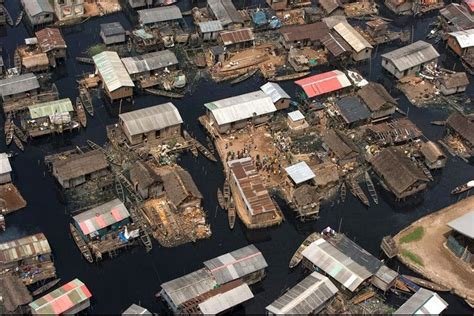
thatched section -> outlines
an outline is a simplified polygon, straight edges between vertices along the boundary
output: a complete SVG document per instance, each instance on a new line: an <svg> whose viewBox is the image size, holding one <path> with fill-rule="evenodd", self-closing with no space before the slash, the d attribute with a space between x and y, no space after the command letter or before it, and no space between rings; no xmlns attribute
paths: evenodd
<svg viewBox="0 0 474 316"><path fill-rule="evenodd" d="M464 140L466 141L471 148L474 146L474 123L464 116L457 112L455 112L449 116L446 122L446 126L460 136Z"/></svg>
<svg viewBox="0 0 474 316"><path fill-rule="evenodd" d="M162 182L161 178L148 164L141 161L137 161L130 170L130 179L133 184L137 186L139 190L144 190L148 188L153 184Z"/></svg>
<svg viewBox="0 0 474 316"><path fill-rule="evenodd" d="M357 93L358 95L367 106L371 112L379 111L385 109L389 109L393 108L394 111L397 105L396 101L387 91L381 84L371 82L367 85L361 88Z"/></svg>
<svg viewBox="0 0 474 316"><path fill-rule="evenodd" d="M352 143L348 138L334 130L330 128L327 133L323 135L323 140L333 154L342 162L348 162L354 160L358 157L358 149L355 144Z"/></svg>
<svg viewBox="0 0 474 316"><path fill-rule="evenodd" d="M169 201L173 204L176 209L180 207L184 203L188 200L198 199L200 200L203 198L202 195L195 184L190 174L186 171L178 167L173 170L167 170L160 174L163 182L165 191Z"/></svg>
<svg viewBox="0 0 474 316"><path fill-rule="evenodd" d="M4 307L7 312L12 312L16 310L20 306L28 304L32 301L32 297L26 287L22 282L22 281L12 276L6 276L0 279L0 295L2 299L0 302Z"/></svg>
<svg viewBox="0 0 474 316"><path fill-rule="evenodd" d="M82 154L72 155L62 160L56 160L53 164L53 172L56 177L61 179L65 181L78 178L107 168L108 167L108 163L104 154L99 150L93 150Z"/></svg>

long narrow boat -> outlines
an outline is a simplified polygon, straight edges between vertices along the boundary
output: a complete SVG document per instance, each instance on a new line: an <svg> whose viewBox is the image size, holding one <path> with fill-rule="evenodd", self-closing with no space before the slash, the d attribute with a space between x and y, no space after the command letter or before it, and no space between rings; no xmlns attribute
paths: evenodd
<svg viewBox="0 0 474 316"><path fill-rule="evenodd" d="M224 196L225 205L224 209L227 209L230 202L231 196L230 188L227 178L224 183L223 190L223 198Z"/></svg>
<svg viewBox="0 0 474 316"><path fill-rule="evenodd" d="M365 194L357 181L352 177L350 177L348 182L349 188L352 194L360 200L364 205L369 206L370 206L369 200Z"/></svg>
<svg viewBox="0 0 474 316"><path fill-rule="evenodd" d="M407 275L403 275L403 277L416 284L419 286L429 289L433 290L434 291L447 292L451 290L450 288L443 286L427 280L412 276Z"/></svg>
<svg viewBox="0 0 474 316"><path fill-rule="evenodd" d="M11 144L13 138L14 132L13 122L12 119L11 115L8 115L5 121L4 132L5 132L6 140L6 144L9 145Z"/></svg>
<svg viewBox="0 0 474 316"><path fill-rule="evenodd" d="M20 139L14 134L13 137L13 141L19 150L24 151L24 146Z"/></svg>
<svg viewBox="0 0 474 316"><path fill-rule="evenodd" d="M371 178L368 172L366 170L365 175L365 179L369 193L371 196L375 204L377 204L379 203L378 198L378 196Z"/></svg>
<svg viewBox="0 0 474 316"><path fill-rule="evenodd" d="M75 59L77 59L75 60L81 63L88 64L89 64L93 65L94 63L93 59L92 58L84 57L77 56Z"/></svg>
<svg viewBox="0 0 474 316"><path fill-rule="evenodd" d="M341 186L340 187L340 199L341 203L344 203L346 198L347 190L345 182L342 182Z"/></svg>
<svg viewBox="0 0 474 316"><path fill-rule="evenodd" d="M218 188L217 193L217 197L218 203L221 209L225 209L225 200L222 192L220 188Z"/></svg>
<svg viewBox="0 0 474 316"><path fill-rule="evenodd" d="M397 278L395 281L395 285L394 283L396 289L405 293L411 293L412 291L410 289L404 282Z"/></svg>
<svg viewBox="0 0 474 316"><path fill-rule="evenodd" d="M154 95L167 97L172 98L183 98L184 96L184 94L168 91L158 89L154 89L148 88L150 89L144 89L144 91Z"/></svg>
<svg viewBox="0 0 474 316"><path fill-rule="evenodd" d="M194 141L196 147L198 151L202 154L208 159L214 162L217 162L217 160L215 156L203 145L198 141L195 138Z"/></svg>
<svg viewBox="0 0 474 316"><path fill-rule="evenodd" d="M447 121L432 121L430 122L432 125L439 126L445 126L446 122Z"/></svg>
<svg viewBox="0 0 474 316"><path fill-rule="evenodd" d="M74 240L77 246L86 260L90 263L93 263L93 259L92 254L89 248L85 242L82 238L74 225L70 224L70 230Z"/></svg>
<svg viewBox="0 0 474 316"><path fill-rule="evenodd" d="M91 96L90 95L89 91L85 88L81 88L80 91L80 98L84 107L88 114L92 117L94 116L94 109Z"/></svg>
<svg viewBox="0 0 474 316"><path fill-rule="evenodd" d="M302 253L310 244L316 240L322 235L318 234L320 233L314 232L307 237L298 248L292 257L290 261L289 266L290 269L296 267L301 261L303 257Z"/></svg>
<svg viewBox="0 0 474 316"><path fill-rule="evenodd" d="M258 69L251 70L244 74L232 80L230 83L233 85L244 81L255 75L256 73L259 69L257 68Z"/></svg>
<svg viewBox="0 0 474 316"><path fill-rule="evenodd" d="M24 16L25 12L23 9L18 16L15 22L15 27L19 25L21 22Z"/></svg>
<svg viewBox="0 0 474 316"><path fill-rule="evenodd" d="M298 79L306 76L310 74L309 70L308 72L297 72L292 74L277 76L270 78L269 81L275 81L273 82L280 81L284 81Z"/></svg>
<svg viewBox="0 0 474 316"><path fill-rule="evenodd" d="M52 288L60 282L61 280L62 279L58 278L47 283L33 291L32 294L33 296L37 296L48 290Z"/></svg>
<svg viewBox="0 0 474 316"><path fill-rule="evenodd" d="M14 123L12 123L13 129L14 129L14 133L21 141L26 143L27 141L27 135Z"/></svg>
<svg viewBox="0 0 474 316"><path fill-rule="evenodd" d="M474 188L474 180L472 180L462 185L457 187L451 191L452 196L453 195L460 194L469 190L473 188Z"/></svg>
<svg viewBox="0 0 474 316"><path fill-rule="evenodd" d="M87 126L87 116L85 112L83 104L80 97L77 97L76 100L75 109L78 116L79 121L82 126L85 127Z"/></svg>
<svg viewBox="0 0 474 316"><path fill-rule="evenodd" d="M235 210L235 205L232 198L231 197L229 204L228 211L227 209L228 215L228 220L230 229L233 229L235 224L236 211Z"/></svg>
<svg viewBox="0 0 474 316"><path fill-rule="evenodd" d="M210 137L208 135L206 138L209 150L214 156L215 153L215 148L213 143Z"/></svg>

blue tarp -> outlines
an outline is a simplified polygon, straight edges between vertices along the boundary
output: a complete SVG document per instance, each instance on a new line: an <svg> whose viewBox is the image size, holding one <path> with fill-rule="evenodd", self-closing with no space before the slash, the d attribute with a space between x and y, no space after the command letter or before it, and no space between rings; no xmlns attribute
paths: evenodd
<svg viewBox="0 0 474 316"><path fill-rule="evenodd" d="M272 29L276 29L281 27L282 26L281 22L278 18L274 16L275 17L272 17L269 23L269 27Z"/></svg>
<svg viewBox="0 0 474 316"><path fill-rule="evenodd" d="M257 11L253 16L253 21L256 26L261 26L267 24L267 19L265 13L262 11Z"/></svg>

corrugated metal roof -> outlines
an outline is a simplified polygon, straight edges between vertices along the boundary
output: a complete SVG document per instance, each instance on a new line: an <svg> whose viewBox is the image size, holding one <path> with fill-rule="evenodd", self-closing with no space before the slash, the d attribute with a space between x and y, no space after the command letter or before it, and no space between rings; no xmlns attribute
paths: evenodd
<svg viewBox="0 0 474 316"><path fill-rule="evenodd" d="M28 15L33 17L41 13L54 13L54 10L49 1L50 0L23 0L22 3L24 7L27 14Z"/></svg>
<svg viewBox="0 0 474 316"><path fill-rule="evenodd" d="M261 90L267 95L271 97L273 104L281 99L290 99L290 97L283 89L279 84L271 82L268 82L260 87Z"/></svg>
<svg viewBox="0 0 474 316"><path fill-rule="evenodd" d="M241 284L241 285L223 293L220 293L206 300L198 305L201 311L205 315L215 315L225 311L237 305L249 300L253 298L254 296L248 285L245 283Z"/></svg>
<svg viewBox="0 0 474 316"><path fill-rule="evenodd" d="M116 52L110 51L105 51L98 54L93 57L94 62L105 84L110 92L112 92L122 87L134 87L134 84L131 79L127 71L122 63L120 58Z"/></svg>
<svg viewBox="0 0 474 316"><path fill-rule="evenodd" d="M63 98L65 99L56 100L48 102L40 103L32 105L28 107L31 119L34 119L61 114L74 111L71 100L68 98Z"/></svg>
<svg viewBox="0 0 474 316"><path fill-rule="evenodd" d="M256 38L255 37L253 31L251 28L240 28L242 29L238 29L229 31L224 31L219 34L220 37L224 46L232 45L233 44L242 43L252 41Z"/></svg>
<svg viewBox="0 0 474 316"><path fill-rule="evenodd" d="M303 256L336 280L352 292L358 288L361 283L372 275L365 267L361 266L336 248L324 239L320 238L308 246L303 252Z"/></svg>
<svg viewBox="0 0 474 316"><path fill-rule="evenodd" d="M5 153L0 153L0 174L3 174L11 172L12 170L9 160L8 155Z"/></svg>
<svg viewBox="0 0 474 316"><path fill-rule="evenodd" d="M198 270L183 276L167 282L161 284L161 287L166 294L171 300L177 306L185 302L209 291L215 288L217 284L212 275L204 268Z"/></svg>
<svg viewBox="0 0 474 316"><path fill-rule="evenodd" d="M133 304L123 312L122 315L151 315L153 314L146 309L138 305L134 304Z"/></svg>
<svg viewBox="0 0 474 316"><path fill-rule="evenodd" d="M305 119L304 115L298 110L294 111L293 111L289 113L288 112L288 117L294 122L296 121Z"/></svg>
<svg viewBox="0 0 474 316"><path fill-rule="evenodd" d="M342 22L336 25L335 25L333 29L353 48L357 53L368 48L373 48L368 41L357 32L351 25L346 22Z"/></svg>
<svg viewBox="0 0 474 316"><path fill-rule="evenodd" d="M310 98L328 93L342 89L351 86L351 83L347 76L340 70L334 70L309 77L295 81L295 83L303 89L308 97Z"/></svg>
<svg viewBox="0 0 474 316"><path fill-rule="evenodd" d="M258 116L272 113L278 111L277 110L271 98L262 91L256 91L237 96L211 102L204 105L212 114L219 125L222 125L247 119Z"/></svg>
<svg viewBox="0 0 474 316"><path fill-rule="evenodd" d="M221 21L217 20L213 20L204 22L197 23L197 24L202 34L203 33L218 32L223 30L224 29L222 25Z"/></svg>
<svg viewBox="0 0 474 316"><path fill-rule="evenodd" d="M67 47L66 43L59 29L55 28L45 28L35 33L38 43L43 53L49 52L49 51L57 49L66 49Z"/></svg>
<svg viewBox="0 0 474 316"><path fill-rule="evenodd" d="M73 217L74 221L77 222L81 230L84 235L88 235L97 231L101 229L121 221L126 218L130 217L129 213L123 202L118 199L113 200L93 208L89 210L79 214Z"/></svg>
<svg viewBox="0 0 474 316"><path fill-rule="evenodd" d="M440 56L434 47L430 44L421 40L401 48L392 51L388 53L382 55L382 58L385 58L391 61L400 72L405 70L434 60Z"/></svg>
<svg viewBox="0 0 474 316"><path fill-rule="evenodd" d="M183 17L181 12L179 8L175 4L170 6L158 7L149 9L145 9L137 11L138 13L140 25L144 25L151 24L169 21L182 19Z"/></svg>
<svg viewBox="0 0 474 316"><path fill-rule="evenodd" d="M163 50L133 57L122 58L122 62L127 70L129 74L135 74L140 73L147 72L178 64L177 56L170 50Z"/></svg>
<svg viewBox="0 0 474 316"><path fill-rule="evenodd" d="M0 95L3 97L25 92L31 91L39 88L40 86L37 78L34 74L30 73L26 73L18 76L11 77L6 79L0 80Z"/></svg>
<svg viewBox="0 0 474 316"><path fill-rule="evenodd" d="M457 41L459 44L461 48L465 48L472 47L474 46L474 29L468 29L470 30L466 30L454 32L449 33L449 35L454 37Z"/></svg>
<svg viewBox="0 0 474 316"><path fill-rule="evenodd" d="M299 184L309 180L315 178L315 175L309 166L303 161L300 162L285 168L285 170L288 175L295 183L295 184Z"/></svg>
<svg viewBox="0 0 474 316"><path fill-rule="evenodd" d="M396 315L413 315L417 314L434 315L439 315L443 310L447 308L448 304L436 293L426 289L421 288L412 296L398 309L393 313Z"/></svg>
<svg viewBox="0 0 474 316"><path fill-rule="evenodd" d="M17 239L1 243L0 246L0 263L8 263L17 261L43 254L51 254L51 249L47 239L43 233L32 235Z"/></svg>
<svg viewBox="0 0 474 316"><path fill-rule="evenodd" d="M120 120L124 122L125 127L132 136L156 130L160 130L164 128L184 123L176 107L170 102L166 103L142 109L120 114L119 116Z"/></svg>
<svg viewBox="0 0 474 316"><path fill-rule="evenodd" d="M113 23L108 23L100 24L100 29L102 33L106 36L112 36L116 35L125 34L125 30L121 24L120 22L111 22Z"/></svg>
<svg viewBox="0 0 474 316"><path fill-rule="evenodd" d="M209 270L214 277L218 284L223 284L238 279L267 267L268 265L261 252L252 244L247 246L204 262L204 264Z"/></svg>
<svg viewBox="0 0 474 316"><path fill-rule="evenodd" d="M35 314L41 314L58 315L63 313L91 298L92 296L89 290L83 282L78 279L75 279L70 282L51 292L36 300L29 304L30 308L34 311Z"/></svg>
<svg viewBox="0 0 474 316"><path fill-rule="evenodd" d="M266 310L271 313L278 315L309 315L315 311L319 311L325 305L327 301L335 295L338 291L334 284L326 277L317 272L313 272L283 295L266 307Z"/></svg>
<svg viewBox="0 0 474 316"><path fill-rule="evenodd" d="M448 223L448 226L462 234L469 237L469 238L474 239L474 211L472 211L468 213L453 220Z"/></svg>
<svg viewBox="0 0 474 316"><path fill-rule="evenodd" d="M354 96L348 96L336 101L336 105L339 111L345 122L349 124L355 122L368 119L370 116L370 112L364 104L360 100L360 99Z"/></svg>
<svg viewBox="0 0 474 316"><path fill-rule="evenodd" d="M221 21L222 25L226 26L232 23L242 23L244 22L243 18L237 10L231 0L207 0L208 6L216 18Z"/></svg>

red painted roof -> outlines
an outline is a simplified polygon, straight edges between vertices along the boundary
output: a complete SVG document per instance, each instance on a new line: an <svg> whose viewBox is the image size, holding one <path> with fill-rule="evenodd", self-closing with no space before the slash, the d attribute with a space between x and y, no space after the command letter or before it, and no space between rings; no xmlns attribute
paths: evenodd
<svg viewBox="0 0 474 316"><path fill-rule="evenodd" d="M474 11L474 0L464 0L464 1L468 7L471 12Z"/></svg>
<svg viewBox="0 0 474 316"><path fill-rule="evenodd" d="M351 85L350 81L344 73L338 70L335 70L324 73L319 74L299 80L295 81L295 84L299 85L304 91L309 98L321 95L341 89L347 87Z"/></svg>

